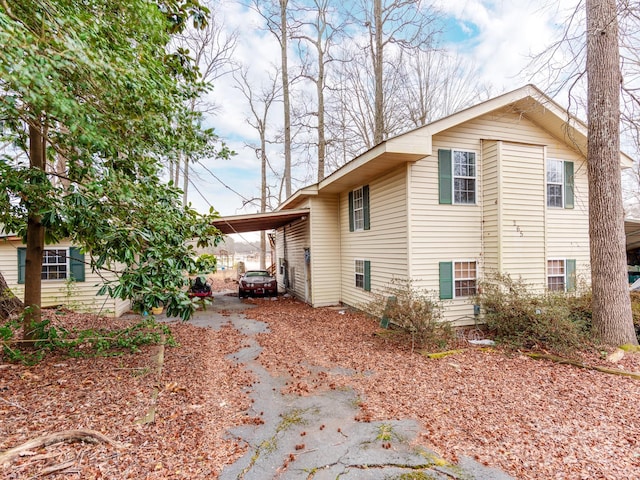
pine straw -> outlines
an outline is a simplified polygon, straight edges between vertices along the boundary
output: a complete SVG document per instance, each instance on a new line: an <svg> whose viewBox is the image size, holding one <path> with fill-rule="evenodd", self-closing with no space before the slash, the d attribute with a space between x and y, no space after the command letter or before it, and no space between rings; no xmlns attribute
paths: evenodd
<svg viewBox="0 0 640 480"><path fill-rule="evenodd" d="M252 421L245 414L250 404L243 390L252 380L241 368L230 363L224 356L239 349L241 338L237 331L227 326L218 332L181 324L170 327L180 347L167 347L161 379L156 377L152 358L154 347L143 347L142 353L104 358L48 358L36 367L0 364L0 395L5 401L0 403L0 451L39 436L70 429L93 429L125 445L121 450L105 444L60 444L41 449L0 468L0 477L9 479L30 477L52 471L48 478L98 478L195 479L216 478L223 466L236 460L246 448L225 438L225 429ZM63 320L57 317L56 324L64 323L65 327L104 327L109 321L94 316L70 314ZM135 423L150 408L154 386L160 386L156 423L142 426ZM121 320L115 322L120 328L133 320Z"/></svg>
<svg viewBox="0 0 640 480"><path fill-rule="evenodd" d="M638 403L640 396L640 381L545 361L534 360L522 355L469 347L464 352L438 359L429 359L410 351L410 342L375 335L378 323L357 313L340 313L334 309L313 309L296 302L272 302L257 300L258 308L251 311L251 317L268 322L272 333L261 335L260 343L265 347L260 359L270 371L292 375L294 379L287 388L290 392L305 395L328 388L353 387L363 401L358 419L362 421L408 418L420 419L424 430L420 441L454 462L461 456L470 456L486 464L500 468L519 479L625 479L640 478L640 427ZM616 368L640 372L640 353L625 356ZM352 376L315 374L317 366L328 368L341 367L354 370ZM596 354L582 353L580 361L613 367Z"/></svg>
<svg viewBox="0 0 640 480"><path fill-rule="evenodd" d="M410 343L393 336L378 336L378 323L358 313L328 309L312 309L302 303L281 299L277 301L256 299L250 317L268 322L271 333L258 335L264 349L259 359L271 373L291 377L284 393L307 396L331 388L353 387L362 400L358 421L416 418L423 424L421 443L453 461L466 454L521 479L640 478L640 428L639 415L640 381L533 359L522 355L468 348L461 353L434 360L410 351ZM170 325L180 347L166 349L162 378L154 378L153 347L145 347L141 353L108 358L49 358L35 368L0 364L0 435L0 451L18 445L31 438L63 430L86 428L98 431L126 446L118 450L106 444L62 444L41 449L0 468L0 478L29 478L40 473L51 479L93 478L197 479L214 478L244 453L246 447L225 437L226 429L255 421L248 414L250 403L245 393L253 380L246 371L226 360L226 355L241 348L244 338L230 326L214 332L183 324ZM149 408L154 387L160 386L156 424L141 426L135 423ZM70 314L61 323L86 327L108 324L104 319ZM626 355L619 365L626 370L640 371L640 354ZM579 360L612 367L594 354L584 353ZM116 322L120 328L130 319Z"/></svg>

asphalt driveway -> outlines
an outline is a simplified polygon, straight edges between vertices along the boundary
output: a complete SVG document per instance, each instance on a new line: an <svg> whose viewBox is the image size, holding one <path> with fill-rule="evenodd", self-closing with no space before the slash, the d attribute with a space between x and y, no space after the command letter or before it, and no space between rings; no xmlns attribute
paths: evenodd
<svg viewBox="0 0 640 480"><path fill-rule="evenodd" d="M461 458L459 464L452 464L418 443L422 429L418 422L412 419L366 422L356 421L359 399L351 389L325 391L305 396L282 394L282 390L291 379L285 376L274 376L263 367L258 360L261 350L256 335L269 332L269 324L251 319L251 305L243 302L230 292L214 294L213 305L196 313L190 324L215 329L229 323L244 336L243 348L230 356L231 360L251 371L258 380L246 392L252 399L252 415L262 419L262 423L247 425L230 430L228 434L246 443L249 447L247 453L236 462L222 471L221 480L242 479L251 480L278 479L404 479L408 478L504 480L513 478L500 471L484 466L467 457ZM346 375L351 373L340 368L340 372L325 372Z"/></svg>

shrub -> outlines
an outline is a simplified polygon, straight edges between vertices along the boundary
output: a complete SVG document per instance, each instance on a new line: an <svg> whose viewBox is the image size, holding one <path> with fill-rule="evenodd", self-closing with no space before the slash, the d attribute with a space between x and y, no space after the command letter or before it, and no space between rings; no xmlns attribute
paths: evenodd
<svg viewBox="0 0 640 480"><path fill-rule="evenodd" d="M578 295L555 292L537 294L532 292L521 279L516 281L506 274L494 274L481 284L480 292L475 299L483 308L485 320L489 329L493 331L496 339L517 348L527 348L544 349L563 353L570 352L583 346L589 342L588 337L591 316L590 303L590 292Z"/></svg>
<svg viewBox="0 0 640 480"><path fill-rule="evenodd" d="M387 319L391 325L399 328L411 336L412 345L417 344L423 346L427 345L440 347L444 347L454 337L449 323L442 322L442 306L436 296L430 292L416 287L412 280L395 279L382 291L373 293L373 300L363 308L376 317Z"/></svg>

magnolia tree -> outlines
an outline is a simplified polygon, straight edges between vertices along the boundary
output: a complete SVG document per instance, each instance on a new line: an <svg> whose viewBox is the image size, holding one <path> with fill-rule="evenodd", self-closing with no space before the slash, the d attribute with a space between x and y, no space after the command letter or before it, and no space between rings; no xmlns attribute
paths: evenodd
<svg viewBox="0 0 640 480"><path fill-rule="evenodd" d="M93 0L89 2L65 0L0 0L0 112L2 141L13 146L0 155L0 221L6 229L22 236L26 242L24 338L32 339L40 321L42 256L45 244L67 237L86 251L85 258L94 270L113 270L117 279L105 284L101 292L120 298L137 298L148 305L162 299L169 313L187 319L194 310L183 288L186 281L184 273L197 269L194 252L187 241L195 238L202 245L216 244L221 235L210 223L216 212L202 215L180 202L181 192L171 184L164 184L160 179L161 165L168 158L228 155L225 148L216 148L215 132L201 128L198 115L184 106L205 89L185 50L169 53L170 36L183 30L188 20L198 27L205 25L207 10L194 0Z"/></svg>

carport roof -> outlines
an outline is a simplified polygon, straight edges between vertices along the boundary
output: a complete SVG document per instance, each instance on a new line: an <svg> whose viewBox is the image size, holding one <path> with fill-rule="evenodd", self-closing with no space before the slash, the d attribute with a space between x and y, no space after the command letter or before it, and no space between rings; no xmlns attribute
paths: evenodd
<svg viewBox="0 0 640 480"><path fill-rule="evenodd" d="M219 229L224 234L241 233L257 231L272 230L309 216L309 209L300 209L251 214L222 217L214 221L213 225Z"/></svg>

